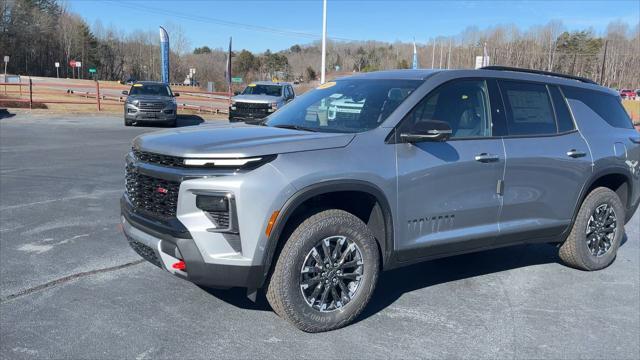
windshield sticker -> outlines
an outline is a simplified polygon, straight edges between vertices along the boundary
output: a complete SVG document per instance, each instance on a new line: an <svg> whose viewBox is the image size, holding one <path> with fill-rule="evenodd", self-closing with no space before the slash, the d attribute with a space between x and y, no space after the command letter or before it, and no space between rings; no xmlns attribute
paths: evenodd
<svg viewBox="0 0 640 360"><path fill-rule="evenodd" d="M326 83L321 85L316 88L318 89L326 89L332 87L336 85L336 82L328 82Z"/></svg>

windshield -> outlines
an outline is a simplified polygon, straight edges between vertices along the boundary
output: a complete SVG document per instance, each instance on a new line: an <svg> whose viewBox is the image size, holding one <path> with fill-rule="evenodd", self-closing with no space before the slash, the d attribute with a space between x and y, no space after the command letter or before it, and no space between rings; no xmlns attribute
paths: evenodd
<svg viewBox="0 0 640 360"><path fill-rule="evenodd" d="M244 95L262 95L277 96L277 97L281 96L282 86L278 85L251 84L247 86L242 93Z"/></svg>
<svg viewBox="0 0 640 360"><path fill-rule="evenodd" d="M167 96L171 97L172 95L170 88L166 85L160 84L134 84L131 88L130 95L146 95L163 96Z"/></svg>
<svg viewBox="0 0 640 360"><path fill-rule="evenodd" d="M327 83L299 97L270 116L265 125L269 126L297 128L313 131L332 132L345 132L352 133L366 131L377 127L423 82L419 80L383 80L361 79L348 79Z"/></svg>

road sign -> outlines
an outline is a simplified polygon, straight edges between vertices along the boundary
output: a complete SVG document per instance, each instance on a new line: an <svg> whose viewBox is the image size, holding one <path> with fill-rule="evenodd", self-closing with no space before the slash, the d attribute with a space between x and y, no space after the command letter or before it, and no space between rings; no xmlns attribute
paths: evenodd
<svg viewBox="0 0 640 360"><path fill-rule="evenodd" d="M72 67L76 67L76 61L74 60L70 60L69 63L70 66Z"/></svg>
<svg viewBox="0 0 640 360"><path fill-rule="evenodd" d="M232 77L232 83L242 83L243 81L242 77Z"/></svg>
<svg viewBox="0 0 640 360"><path fill-rule="evenodd" d="M75 64L76 67L80 68L81 66L81 62L80 61L76 61Z"/></svg>
<svg viewBox="0 0 640 360"><path fill-rule="evenodd" d="M56 62L54 63L56 68L59 68L60 67L60 63L58 62Z"/></svg>
<svg viewBox="0 0 640 360"><path fill-rule="evenodd" d="M4 62L7 63L9 62L10 57L5 55L4 58Z"/></svg>
<svg viewBox="0 0 640 360"><path fill-rule="evenodd" d="M96 73L96 69L94 68L89 68L88 71L90 73Z"/></svg>

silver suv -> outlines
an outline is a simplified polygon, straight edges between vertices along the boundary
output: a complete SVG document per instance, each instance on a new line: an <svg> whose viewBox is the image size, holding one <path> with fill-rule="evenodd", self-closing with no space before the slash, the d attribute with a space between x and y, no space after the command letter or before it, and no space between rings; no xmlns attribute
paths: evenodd
<svg viewBox="0 0 640 360"><path fill-rule="evenodd" d="M124 107L124 122L125 126L130 126L136 123L147 123L160 124L175 127L177 118L177 103L175 97L179 96L179 93L173 93L170 87L166 84L159 82L152 82L146 81L134 83L129 91L124 91L121 93L127 96Z"/></svg>
<svg viewBox="0 0 640 360"><path fill-rule="evenodd" d="M262 81L250 84L240 93L231 98L231 103L229 109L229 122L238 122L242 121L251 124L257 124L262 122L264 118L271 114L296 97L292 86L288 83Z"/></svg>
<svg viewBox="0 0 640 360"><path fill-rule="evenodd" d="M585 79L512 68L493 67L479 70L407 70L360 74L324 84L269 116L263 126L207 126L143 135L134 140L132 152L126 158L126 192L121 201L123 229L132 247L148 261L179 277L207 287L245 287L252 299L261 287L275 312L304 331L316 332L339 328L353 321L368 303L381 271L435 258L523 243L557 243L560 257L567 265L587 271L605 268L613 261L624 234L624 226L640 203L640 140L616 93Z"/></svg>

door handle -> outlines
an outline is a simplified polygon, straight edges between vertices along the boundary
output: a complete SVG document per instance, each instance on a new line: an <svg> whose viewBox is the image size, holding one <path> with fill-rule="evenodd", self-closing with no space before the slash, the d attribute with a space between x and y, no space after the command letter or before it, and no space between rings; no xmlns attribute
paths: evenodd
<svg viewBox="0 0 640 360"><path fill-rule="evenodd" d="M576 158L585 157L586 155L586 153L575 149L572 149L566 153L568 157Z"/></svg>
<svg viewBox="0 0 640 360"><path fill-rule="evenodd" d="M495 162L499 160L499 156L497 155L485 153L481 153L476 155L475 158L476 161L484 163Z"/></svg>

